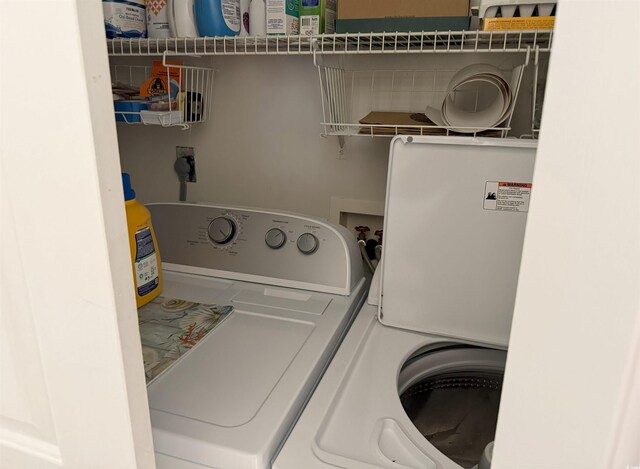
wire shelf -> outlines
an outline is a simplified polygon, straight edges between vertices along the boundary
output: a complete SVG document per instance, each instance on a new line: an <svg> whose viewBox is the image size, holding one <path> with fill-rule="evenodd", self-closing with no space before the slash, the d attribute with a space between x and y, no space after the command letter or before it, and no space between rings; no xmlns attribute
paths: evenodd
<svg viewBox="0 0 640 469"><path fill-rule="evenodd" d="M510 127L505 126L490 128L480 131L475 130L471 128L430 125L412 125L370 124L341 124L326 122L321 122L325 129L323 136L335 136L342 137L361 136L377 138L387 138L399 135L422 136L435 135L446 136L455 135L491 137L502 138L506 137ZM460 133L461 129L465 131L463 134Z"/></svg>
<svg viewBox="0 0 640 469"><path fill-rule="evenodd" d="M115 109L116 121L132 124L160 125L164 127L178 126L187 129L191 124L206 122L210 119L212 105L214 69L209 68L180 65L166 61L166 53L162 63L166 70L166 76L162 73L162 77L167 85L167 92L158 94L146 103L143 110L131 110ZM149 66L125 65L111 65L111 72L112 83L122 83L136 89L140 88L152 74L153 67ZM120 100L113 103L125 103L133 101Z"/></svg>
<svg viewBox="0 0 640 469"><path fill-rule="evenodd" d="M218 55L311 55L315 52L322 54L409 54L432 53L484 53L499 52L520 53L536 48L542 52L551 50L553 30L536 30L534 31L455 31L372 33L357 33L305 36L264 36L230 37L175 38L165 39L132 39L120 38L107 40L108 53L112 56L153 56L162 55L167 52L173 55L195 56Z"/></svg>
<svg viewBox="0 0 640 469"><path fill-rule="evenodd" d="M397 135L463 135L472 136L507 137L523 74L524 67L528 64L529 53L524 64L512 70L499 70L506 77L511 76L512 103L502 123L495 127L478 128L444 125L429 120L424 113L427 108L438 108L450 91L448 85L459 69L398 69L348 70L342 67L318 65L323 115L323 136L339 136L341 147L345 136L391 137ZM494 98L480 83L473 86L459 88L452 95L454 102L467 112L476 112L489 106Z"/></svg>

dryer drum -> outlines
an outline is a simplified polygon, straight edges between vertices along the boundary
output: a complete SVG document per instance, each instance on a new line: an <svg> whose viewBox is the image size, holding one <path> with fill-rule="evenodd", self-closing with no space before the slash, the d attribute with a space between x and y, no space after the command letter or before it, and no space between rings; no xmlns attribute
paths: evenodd
<svg viewBox="0 0 640 469"><path fill-rule="evenodd" d="M504 369L503 357L496 357L499 364L494 361L490 363L494 357L482 356L486 353L494 354L498 351L468 348L433 352L438 358L427 355L416 360L401 373L400 382L405 381L407 385L399 387L400 400L408 416L419 431L430 443L455 463L465 468L471 468L477 465L487 444L494 441ZM408 377L409 368L413 368L413 377ZM429 371L435 360L440 363ZM421 360L426 365L417 366ZM414 373L418 368L422 369L418 374ZM447 358L453 359L447 364Z"/></svg>

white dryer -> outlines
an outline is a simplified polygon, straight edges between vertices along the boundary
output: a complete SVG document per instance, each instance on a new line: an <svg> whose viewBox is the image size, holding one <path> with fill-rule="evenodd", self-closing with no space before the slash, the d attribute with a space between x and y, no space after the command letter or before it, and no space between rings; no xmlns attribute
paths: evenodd
<svg viewBox="0 0 640 469"><path fill-rule="evenodd" d="M159 468L181 469L210 467L255 469L270 467L274 457L300 413L364 300L366 291L360 256L354 237L345 229L314 218L286 213L243 208L181 203L149 205L163 263L164 297L198 303L210 310L225 311L225 318L190 350L148 384L148 395L156 461ZM233 312L226 314L231 308L210 309L210 305L233 306Z"/></svg>
<svg viewBox="0 0 640 469"><path fill-rule="evenodd" d="M373 281L368 303L362 309L273 466L277 469L310 468L470 468L477 464L488 465L495 429L530 194L536 146L532 141L439 137L397 137L391 143L384 232L383 262ZM374 292L376 281L381 281L377 296Z"/></svg>

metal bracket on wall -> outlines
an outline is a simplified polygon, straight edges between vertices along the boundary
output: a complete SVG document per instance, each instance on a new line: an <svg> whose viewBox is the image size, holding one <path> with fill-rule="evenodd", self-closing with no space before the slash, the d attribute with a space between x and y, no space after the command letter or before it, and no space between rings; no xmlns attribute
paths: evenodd
<svg viewBox="0 0 640 469"><path fill-rule="evenodd" d="M187 197L187 182L196 182L195 155L194 147L182 147L178 146L176 149L176 160L174 164L174 169L178 176L180 184L179 201L186 201Z"/></svg>
<svg viewBox="0 0 640 469"><path fill-rule="evenodd" d="M338 159L344 159L346 158L345 149L346 141L345 136L341 135L340 135L338 136L337 136L339 148L338 153Z"/></svg>
<svg viewBox="0 0 640 469"><path fill-rule="evenodd" d="M322 55L318 53L319 47L318 39L314 38L311 42L311 48L313 56L313 64L318 69L321 94L321 101L323 113L323 117L325 114L325 100L328 99L328 91L323 88L323 79L322 75L323 65L323 59ZM344 159L345 155L345 151L344 149L346 142L345 136L341 135L338 135L339 154L337 159ZM322 136L326 136L323 132Z"/></svg>

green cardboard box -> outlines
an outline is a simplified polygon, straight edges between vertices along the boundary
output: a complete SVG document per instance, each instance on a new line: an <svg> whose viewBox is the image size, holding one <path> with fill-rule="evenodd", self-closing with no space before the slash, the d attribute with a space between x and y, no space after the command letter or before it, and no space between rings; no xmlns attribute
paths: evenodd
<svg viewBox="0 0 640 469"><path fill-rule="evenodd" d="M437 31L460 30L468 29L470 21L469 0L339 0L337 9L336 32L341 33L376 32Z"/></svg>
<svg viewBox="0 0 640 469"><path fill-rule="evenodd" d="M300 35L330 34L335 32L336 22L336 0L299 0L300 30Z"/></svg>

